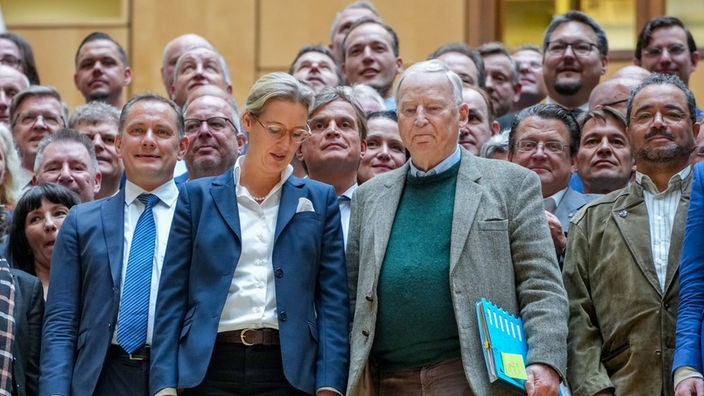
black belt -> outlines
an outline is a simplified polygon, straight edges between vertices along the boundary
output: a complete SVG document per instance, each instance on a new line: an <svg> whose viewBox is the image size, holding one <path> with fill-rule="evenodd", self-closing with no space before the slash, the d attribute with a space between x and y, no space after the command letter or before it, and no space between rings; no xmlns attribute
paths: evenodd
<svg viewBox="0 0 704 396"><path fill-rule="evenodd" d="M223 332L217 334L216 341L220 343L237 344L241 344L246 346L259 345L280 345L279 334L278 330L266 328L261 329L247 329Z"/></svg>
<svg viewBox="0 0 704 396"><path fill-rule="evenodd" d="M134 361L144 361L150 359L150 346L144 346L138 349L131 354L127 352L119 345L111 344L109 351L109 356L111 357L122 358Z"/></svg>

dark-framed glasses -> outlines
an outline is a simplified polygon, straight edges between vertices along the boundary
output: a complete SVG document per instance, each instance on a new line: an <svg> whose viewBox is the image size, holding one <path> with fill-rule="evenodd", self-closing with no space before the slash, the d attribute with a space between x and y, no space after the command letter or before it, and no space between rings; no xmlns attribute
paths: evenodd
<svg viewBox="0 0 704 396"><path fill-rule="evenodd" d="M21 59L13 56L11 55L6 55L0 58L0 64L2 65L9 66L13 68L19 68L19 67L21 63Z"/></svg>
<svg viewBox="0 0 704 396"><path fill-rule="evenodd" d="M666 47L647 47L642 50L642 55L646 57L653 58L658 58L662 55L665 50L672 56L682 55L688 48L681 44L674 44Z"/></svg>
<svg viewBox="0 0 704 396"><path fill-rule="evenodd" d="M671 125L672 124L676 124L688 118L688 114L681 111L671 110L672 111L658 112L660 111L652 112L644 111L634 114L631 118L634 123L641 125L649 125L656 119L656 115L659 114L663 123Z"/></svg>
<svg viewBox="0 0 704 396"><path fill-rule="evenodd" d="M518 151L526 153L531 153L537 151L539 147L542 147L544 151L556 154L561 154L569 145L563 143L559 141L552 141L540 142L532 140L522 140L517 143L517 147Z"/></svg>
<svg viewBox="0 0 704 396"><path fill-rule="evenodd" d="M46 126L53 127L64 126L64 121L63 116L58 116L54 114L48 113L41 114L37 113L27 113L17 115L16 122L23 126L31 126L35 125L40 118Z"/></svg>
<svg viewBox="0 0 704 396"><path fill-rule="evenodd" d="M278 123L273 122L264 124L256 116L252 115L252 116L257 122L263 128L273 137L280 138L284 136L288 133L293 141L300 143L306 140L311 134L310 127L306 124L306 128L300 127L294 128L289 130L282 125Z"/></svg>
<svg viewBox="0 0 704 396"><path fill-rule="evenodd" d="M212 132L221 132L228 128L229 123L236 132L237 128L229 118L216 116L214 117L210 117L206 119L189 118L184 120L184 125L186 133L191 134L197 133L203 123L206 123L208 128Z"/></svg>
<svg viewBox="0 0 704 396"><path fill-rule="evenodd" d="M588 56L591 52L593 47L597 47L596 44L584 41L579 41L571 43L566 42L562 41L552 41L548 43L547 50L551 55L563 55L569 46L575 55L580 56Z"/></svg>

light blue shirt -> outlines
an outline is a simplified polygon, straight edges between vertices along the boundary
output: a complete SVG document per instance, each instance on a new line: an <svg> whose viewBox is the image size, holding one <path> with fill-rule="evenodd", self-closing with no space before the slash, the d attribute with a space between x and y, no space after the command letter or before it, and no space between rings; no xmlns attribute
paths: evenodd
<svg viewBox="0 0 704 396"><path fill-rule="evenodd" d="M459 145L458 145L455 151L449 156L434 167L426 172L418 169L413 163L413 159L411 156L410 167L410 174L417 177L422 177L435 175L443 172L449 169L456 164L461 160L461 151Z"/></svg>

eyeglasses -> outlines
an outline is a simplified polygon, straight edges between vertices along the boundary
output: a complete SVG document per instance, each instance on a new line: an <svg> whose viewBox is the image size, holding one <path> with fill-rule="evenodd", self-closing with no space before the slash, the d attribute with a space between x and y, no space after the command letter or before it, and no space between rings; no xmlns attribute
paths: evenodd
<svg viewBox="0 0 704 396"><path fill-rule="evenodd" d="M648 125L654 121L657 114L660 114L663 123L668 124L676 124L682 121L687 118L687 114L683 112L674 110L670 110L663 113L658 111L654 113L645 111L637 113L631 117L634 123L641 125Z"/></svg>
<svg viewBox="0 0 704 396"><path fill-rule="evenodd" d="M527 153L531 153L536 151L540 146L545 151L557 154L559 154L563 152L565 148L570 146L568 144L564 144L558 141L553 141L539 142L532 140L520 140L517 144L518 151Z"/></svg>
<svg viewBox="0 0 704 396"><path fill-rule="evenodd" d="M237 131L237 129L233 122L229 119L225 117L216 117L218 116L205 119L200 119L192 118L184 120L184 124L186 133L191 134L197 133L203 123L206 123L208 128L212 132L221 132L228 128L228 123L232 126L235 131Z"/></svg>
<svg viewBox="0 0 704 396"><path fill-rule="evenodd" d="M663 53L666 49L670 55L675 56L683 54L688 48L681 44L674 44L666 47L650 47L642 49L642 55L649 58L659 58Z"/></svg>
<svg viewBox="0 0 704 396"><path fill-rule="evenodd" d="M18 68L21 63L21 59L18 58L10 55L7 55L0 58L0 64L2 65L9 66L14 68Z"/></svg>
<svg viewBox="0 0 704 396"><path fill-rule="evenodd" d="M46 126L53 127L64 126L64 120L62 116L57 116L53 114L42 114L28 113L26 114L21 114L16 117L16 122L23 126L31 126L35 125L40 118Z"/></svg>
<svg viewBox="0 0 704 396"><path fill-rule="evenodd" d="M251 115L272 137L279 138L285 136L287 132L289 133L291 138L294 142L301 143L307 139L311 135L312 134L307 124L305 129L300 127L292 129L286 129L283 125L276 123L271 123L263 124L258 118L253 115Z"/></svg>
<svg viewBox="0 0 704 396"><path fill-rule="evenodd" d="M551 55L562 55L566 51L568 47L572 48L573 53L578 56L586 56L590 54L592 50L592 47L596 47L598 45L584 41L580 41L572 43L568 43L561 41L554 41L548 43L547 50Z"/></svg>

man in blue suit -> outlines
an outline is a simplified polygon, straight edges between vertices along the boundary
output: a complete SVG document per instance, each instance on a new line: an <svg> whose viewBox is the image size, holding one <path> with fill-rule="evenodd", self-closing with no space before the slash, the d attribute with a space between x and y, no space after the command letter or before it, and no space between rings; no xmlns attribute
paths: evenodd
<svg viewBox="0 0 704 396"><path fill-rule="evenodd" d="M339 210L334 189L319 182L295 177L289 164L301 141L311 134L305 121L312 96L289 74L273 73L261 78L251 90L241 124L249 133L250 144L246 155L239 157L233 169L219 176L194 180L181 185L161 281L157 306L150 390L160 395L176 395L176 388L186 388L186 395L286 394L342 394L345 390L349 357L347 280Z"/></svg>
<svg viewBox="0 0 704 396"><path fill-rule="evenodd" d="M120 132L115 144L125 166L126 184L117 194L111 197L74 207L64 221L53 252L52 267L43 331L39 393L43 395L146 395L148 391L150 348L157 288L167 240L178 192L173 179L174 165L186 151L188 140L185 136L182 116L174 103L155 95L138 95L125 104L120 117ZM131 294L143 297L139 319L143 333L122 334L136 324L135 319L127 315L135 301L127 299ZM141 233L143 214L150 214L153 219L151 230L152 247L143 249ZM144 252L141 263L144 277L134 277L133 252ZM144 292L125 293L134 287L138 279ZM136 342L126 343L125 337Z"/></svg>

